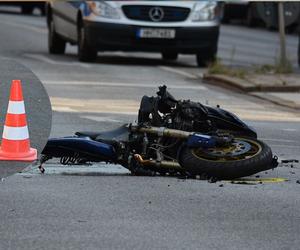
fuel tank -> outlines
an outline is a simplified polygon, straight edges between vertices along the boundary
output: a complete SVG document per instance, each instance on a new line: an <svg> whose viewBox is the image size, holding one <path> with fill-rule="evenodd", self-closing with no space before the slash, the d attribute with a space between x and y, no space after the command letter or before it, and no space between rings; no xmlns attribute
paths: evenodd
<svg viewBox="0 0 300 250"><path fill-rule="evenodd" d="M209 119L213 121L216 125L218 129L232 131L239 135L242 135L253 138L257 138L257 134L254 128L253 128L245 123L235 115L232 113L218 107L214 108L215 107L205 106L207 110L207 115Z"/></svg>

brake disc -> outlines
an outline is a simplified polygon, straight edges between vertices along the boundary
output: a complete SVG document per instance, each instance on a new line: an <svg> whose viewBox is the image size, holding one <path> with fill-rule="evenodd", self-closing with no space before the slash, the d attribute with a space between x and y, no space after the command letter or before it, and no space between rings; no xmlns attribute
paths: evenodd
<svg viewBox="0 0 300 250"><path fill-rule="evenodd" d="M246 153L250 151L252 147L250 143L244 141L240 141L238 140L236 141L235 141L227 147L221 147L209 148L201 150L201 151L209 156L218 157L234 157L245 154Z"/></svg>

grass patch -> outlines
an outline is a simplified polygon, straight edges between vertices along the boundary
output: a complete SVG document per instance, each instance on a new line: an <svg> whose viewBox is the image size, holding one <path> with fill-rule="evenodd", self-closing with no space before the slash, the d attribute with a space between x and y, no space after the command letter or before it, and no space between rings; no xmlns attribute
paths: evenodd
<svg viewBox="0 0 300 250"><path fill-rule="evenodd" d="M254 72L258 74L286 74L293 73L293 69L292 64L290 61L288 61L284 64L279 61L276 61L274 65L266 64L259 66L255 67Z"/></svg>
<svg viewBox="0 0 300 250"><path fill-rule="evenodd" d="M292 64L289 59L285 61L287 62L283 63L278 60L277 59L274 67L275 69L275 73L282 74L286 74L293 73L293 69Z"/></svg>
<svg viewBox="0 0 300 250"><path fill-rule="evenodd" d="M273 66L275 65L266 64L259 66L255 66L254 71L255 73L260 74L266 74L275 73L275 66Z"/></svg>
<svg viewBox="0 0 300 250"><path fill-rule="evenodd" d="M216 59L215 61L208 66L208 73L211 74L220 74L229 76L234 77L245 79L245 78L247 74L247 70L239 68L233 68L229 66L223 65L220 59Z"/></svg>
<svg viewBox="0 0 300 250"><path fill-rule="evenodd" d="M252 73L259 74L288 74L293 73L293 69L292 64L288 59L285 63L280 62L279 60L275 60L275 61L274 65L270 64L266 64L258 66L253 66L253 67L249 69L250 68L244 69L246 68L235 68L231 66L224 65L219 58L214 61L208 67L208 73L211 74L219 74L242 79L246 79L246 76L252 74Z"/></svg>

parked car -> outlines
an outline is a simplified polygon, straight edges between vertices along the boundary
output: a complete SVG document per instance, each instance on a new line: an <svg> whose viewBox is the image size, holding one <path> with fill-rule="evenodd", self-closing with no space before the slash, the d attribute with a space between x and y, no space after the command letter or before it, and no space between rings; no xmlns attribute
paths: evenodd
<svg viewBox="0 0 300 250"><path fill-rule="evenodd" d="M45 13L45 1L34 1L30 2L20 1L5 1L1 2L0 0L0 4L2 5L15 6L20 6L21 8L21 12L24 14L32 14L35 8L39 8L41 11L42 15L46 14Z"/></svg>
<svg viewBox="0 0 300 250"><path fill-rule="evenodd" d="M53 1L48 3L46 8L49 33L49 52L55 54L64 54L67 41L78 46L78 56L80 61L95 61L98 51L113 51L117 50L128 51L141 51L158 52L162 53L163 59L170 60L176 60L179 53L196 54L198 65L202 66L214 59L216 55L218 42L221 11L221 5L215 1L83 1L79 2L71 1Z"/></svg>
<svg viewBox="0 0 300 250"><path fill-rule="evenodd" d="M256 8L256 4L255 2L243 1L226 1L225 6L224 4L224 9L222 21L224 23L228 23L232 20L236 19L243 20L247 26L252 27L257 25L261 20Z"/></svg>
<svg viewBox="0 0 300 250"><path fill-rule="evenodd" d="M247 25L251 27L263 23L269 29L278 29L278 3L273 1L265 2L259 1L255 2L247 1L226 1L224 7L224 11L222 21L224 23L228 23L232 20L237 19L243 20ZM284 3L284 8L285 24L287 31L292 32L296 28L299 23L300 9L300 2L288 2L288 1Z"/></svg>
<svg viewBox="0 0 300 250"><path fill-rule="evenodd" d="M298 42L298 64L300 68L300 28L299 26L298 35L298 39L299 37Z"/></svg>

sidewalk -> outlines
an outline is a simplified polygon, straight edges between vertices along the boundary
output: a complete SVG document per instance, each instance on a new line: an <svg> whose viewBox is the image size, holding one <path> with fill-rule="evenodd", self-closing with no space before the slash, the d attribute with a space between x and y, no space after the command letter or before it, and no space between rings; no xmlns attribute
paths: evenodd
<svg viewBox="0 0 300 250"><path fill-rule="evenodd" d="M246 92L252 95L272 102L283 106L295 109L300 109L300 74L249 74L243 78L239 78L225 75L215 74L211 74L207 73L203 75L203 80L208 83L231 88Z"/></svg>

